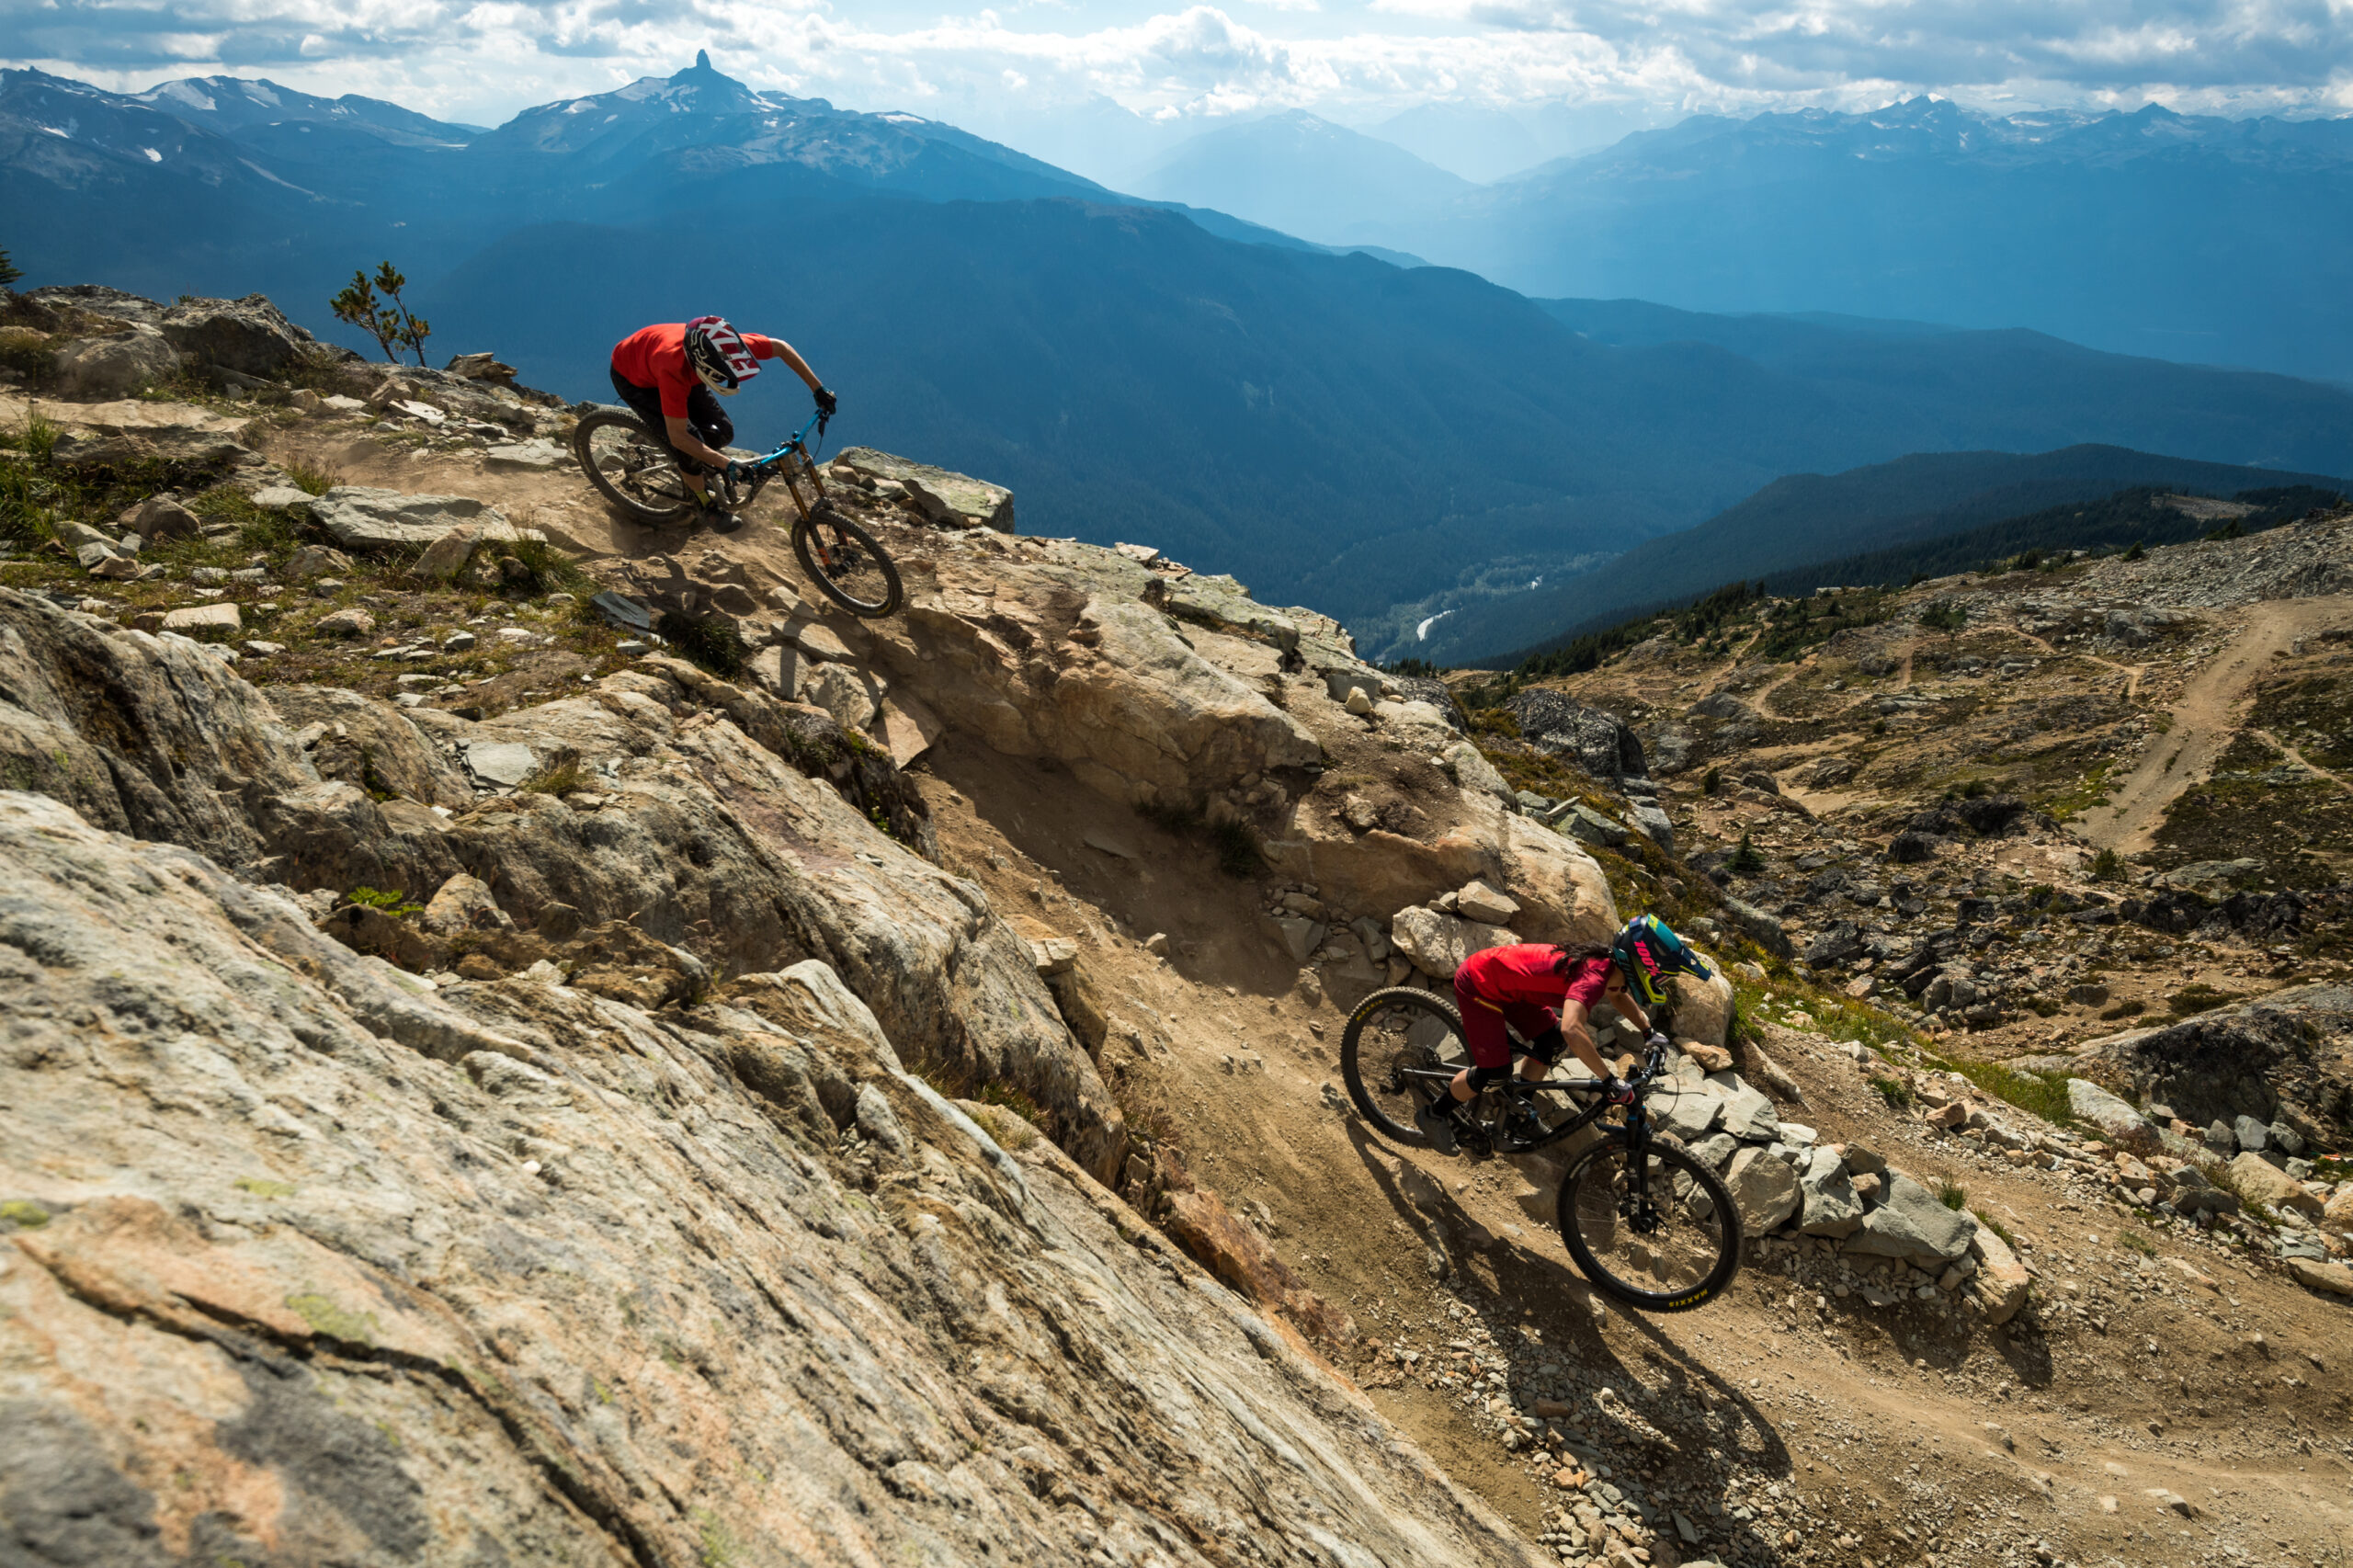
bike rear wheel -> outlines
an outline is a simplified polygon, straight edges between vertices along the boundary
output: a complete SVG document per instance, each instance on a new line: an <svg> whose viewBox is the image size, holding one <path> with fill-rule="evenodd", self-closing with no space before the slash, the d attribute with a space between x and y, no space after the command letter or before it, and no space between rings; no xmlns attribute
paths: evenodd
<svg viewBox="0 0 2353 1568"><path fill-rule="evenodd" d="M1403 1145L1426 1146L1429 1140L1415 1125L1415 1117L1444 1087L1430 1080L1410 1080L1404 1075L1409 1069L1427 1069L1451 1074L1470 1065L1461 1018L1452 1002L1438 994L1411 987L1392 987L1371 993L1352 1011L1342 1038L1341 1066L1348 1093L1361 1114L1385 1137Z"/></svg>
<svg viewBox="0 0 2353 1568"><path fill-rule="evenodd" d="M1740 1218L1727 1187L1712 1171L1678 1146L1647 1141L1638 1162L1629 1138L1620 1132L1594 1146L1572 1165L1563 1180L1557 1200L1557 1220L1567 1249L1582 1273L1596 1288L1631 1306L1652 1312L1680 1312L1702 1305L1723 1290L1739 1267L1742 1239Z"/></svg>
<svg viewBox="0 0 2353 1568"><path fill-rule="evenodd" d="M573 435L574 453L592 485L608 501L639 522L658 523L676 521L699 509L700 500L688 486L671 451L631 414L602 410L581 418Z"/></svg>
<svg viewBox="0 0 2353 1568"><path fill-rule="evenodd" d="M828 502L821 499L793 528L792 541L795 553L812 583L837 605L859 617L877 618L893 613L903 602L904 590L895 564L870 534Z"/></svg>

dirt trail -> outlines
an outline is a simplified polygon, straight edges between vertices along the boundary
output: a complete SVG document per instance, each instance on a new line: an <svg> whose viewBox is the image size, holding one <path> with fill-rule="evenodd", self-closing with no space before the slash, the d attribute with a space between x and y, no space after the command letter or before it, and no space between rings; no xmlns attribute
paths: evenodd
<svg viewBox="0 0 2353 1568"><path fill-rule="evenodd" d="M2325 629L2353 623L2353 597L2262 601L2245 610L2240 630L2188 685L2172 709L2172 729L2153 745L2131 774L2110 790L2111 810L2104 815L2086 812L2076 827L2094 846L2130 855L2149 849L2167 807L2187 790L2205 778L2235 733L2239 706L2273 658L2302 637Z"/></svg>

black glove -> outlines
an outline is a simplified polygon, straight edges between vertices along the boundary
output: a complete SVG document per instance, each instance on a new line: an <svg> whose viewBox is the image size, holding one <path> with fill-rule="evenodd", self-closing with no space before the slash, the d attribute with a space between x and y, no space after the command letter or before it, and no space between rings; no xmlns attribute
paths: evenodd
<svg viewBox="0 0 2353 1568"><path fill-rule="evenodd" d="M1632 1086L1619 1077L1612 1075L1603 1081L1600 1092L1603 1103L1612 1106L1625 1106L1632 1104L1636 1096Z"/></svg>
<svg viewBox="0 0 2353 1568"><path fill-rule="evenodd" d="M814 406L828 419L837 412L837 397L830 389L821 386L813 391Z"/></svg>

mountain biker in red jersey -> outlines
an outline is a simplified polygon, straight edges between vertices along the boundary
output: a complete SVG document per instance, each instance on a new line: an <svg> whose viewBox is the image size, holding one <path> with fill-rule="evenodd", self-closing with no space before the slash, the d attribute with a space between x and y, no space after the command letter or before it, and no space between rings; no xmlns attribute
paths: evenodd
<svg viewBox="0 0 2353 1568"><path fill-rule="evenodd" d="M1487 949L1468 958L1454 976L1455 994L1472 1065L1454 1076L1449 1096L1420 1110L1415 1125L1442 1154L1457 1153L1459 1114L1483 1088L1510 1081L1512 1048L1506 1023L1529 1043L1518 1076L1528 1082L1544 1079L1565 1044L1592 1075L1604 1080L1603 1096L1610 1104L1630 1104L1633 1093L1605 1063L1586 1023L1592 1008L1605 1004L1631 1026L1647 1032L1651 1027L1647 1008L1667 1003L1665 979L1677 973L1712 979L1711 971L1665 923L1647 914L1628 922L1608 947L1520 944ZM1512 1114L1523 1119L1536 1114L1522 1094Z"/></svg>
<svg viewBox="0 0 2353 1568"><path fill-rule="evenodd" d="M716 399L735 394L758 370L757 361L779 358L809 386L818 408L830 418L838 403L793 347L780 339L738 331L719 316L701 316L687 323L647 325L616 344L611 358L610 377L618 396L653 430L664 436L687 483L705 506L707 517L720 532L732 531L740 522L710 499L706 477L716 471L733 480L741 478L722 449L733 440L735 429Z"/></svg>

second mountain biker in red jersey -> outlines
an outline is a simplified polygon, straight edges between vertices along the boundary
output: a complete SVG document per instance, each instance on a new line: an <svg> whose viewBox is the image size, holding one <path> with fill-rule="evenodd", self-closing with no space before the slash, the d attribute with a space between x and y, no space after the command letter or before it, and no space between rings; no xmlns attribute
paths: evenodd
<svg viewBox="0 0 2353 1568"><path fill-rule="evenodd" d="M648 325L622 339L613 349L609 374L617 394L650 428L666 441L689 488L702 499L714 527L727 532L738 522L715 506L708 491L708 474L730 471L723 449L733 439L734 427L716 398L733 395L758 372L758 361L780 358L810 389L820 410L830 417L838 402L797 351L786 341L754 333L739 333L720 316L703 316L686 323Z"/></svg>
<svg viewBox="0 0 2353 1568"><path fill-rule="evenodd" d="M1592 1075L1604 1080L1603 1095L1616 1104L1632 1097L1603 1061L1586 1022L1592 1008L1606 1005L1628 1023L1647 1033L1651 1027L1646 1008L1666 1003L1666 977L1680 972L1709 980L1712 971L1663 922L1647 914L1627 923L1610 946L1563 947L1521 943L1472 954L1457 971L1453 984L1472 1066L1456 1074L1447 1095L1417 1114L1416 1124L1441 1153L1456 1152L1455 1114L1487 1086L1510 1082L1513 1049L1506 1025L1529 1043L1519 1076L1534 1081L1545 1077L1565 1044ZM1522 1105L1514 1113L1532 1117L1532 1108Z"/></svg>

